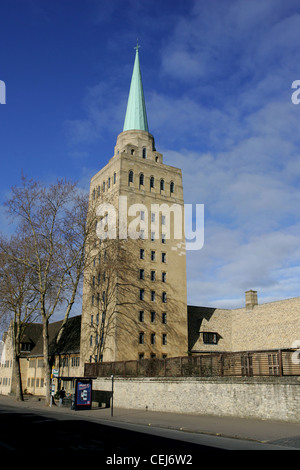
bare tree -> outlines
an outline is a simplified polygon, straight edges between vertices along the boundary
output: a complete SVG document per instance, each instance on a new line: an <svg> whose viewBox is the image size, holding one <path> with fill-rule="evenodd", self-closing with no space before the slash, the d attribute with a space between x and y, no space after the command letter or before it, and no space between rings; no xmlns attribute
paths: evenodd
<svg viewBox="0 0 300 470"><path fill-rule="evenodd" d="M103 358L111 357L116 343L124 350L138 351L139 331L149 338L152 334L153 342L147 341L143 346L143 351L147 347L147 353L152 354L156 349L155 339L160 334L164 333L173 334L177 321L177 304L172 299L172 287L168 286L169 297L167 306L161 302L162 293L167 289L166 285L158 280L154 281L150 269L142 269L146 266L140 259L140 250L145 246L143 240L125 240L115 239L100 240L95 237L92 243L94 247L91 260L85 272L85 287L84 312L91 312L90 319L86 318L86 325L88 333L85 337L85 343L81 342L82 348L87 350L94 361L102 362ZM166 321L162 324L162 313L164 309L171 313Z"/></svg>
<svg viewBox="0 0 300 470"><path fill-rule="evenodd" d="M46 404L50 404L50 383L52 359L49 355L49 321L54 314L59 314L63 319L61 330L57 338L58 342L73 307L80 284L87 255L86 250L86 242L89 232L94 224L92 220L92 214L88 216L88 196L80 191L75 183L62 180L45 188L41 182L30 180L23 176L21 187L12 187L12 197L5 203L10 215L14 217L17 223L17 232L22 233L24 237L30 244L31 250L21 256L16 256L15 260L30 269L35 279L35 288L38 295L38 306L43 325L43 343L46 395Z"/></svg>
<svg viewBox="0 0 300 470"><path fill-rule="evenodd" d="M28 324L35 319L38 305L34 279L31 268L16 261L19 258L29 257L27 251L31 245L19 236L13 236L9 239L0 238L0 309L1 317L7 316L10 321L10 329L13 351L13 367L16 383L16 396L17 400L23 400L23 395L20 364L21 346L22 337L25 329Z"/></svg>

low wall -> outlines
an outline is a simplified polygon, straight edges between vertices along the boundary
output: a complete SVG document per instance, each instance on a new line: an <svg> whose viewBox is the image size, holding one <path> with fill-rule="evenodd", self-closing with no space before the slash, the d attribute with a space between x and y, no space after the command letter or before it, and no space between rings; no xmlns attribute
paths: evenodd
<svg viewBox="0 0 300 470"><path fill-rule="evenodd" d="M177 378L173 379L167 378L114 378L114 407L133 409L148 409L154 411L194 414L266 419L293 422L300 422L300 382L297 377L233 378ZM93 380L93 390L104 391L112 391L112 378L98 378Z"/></svg>

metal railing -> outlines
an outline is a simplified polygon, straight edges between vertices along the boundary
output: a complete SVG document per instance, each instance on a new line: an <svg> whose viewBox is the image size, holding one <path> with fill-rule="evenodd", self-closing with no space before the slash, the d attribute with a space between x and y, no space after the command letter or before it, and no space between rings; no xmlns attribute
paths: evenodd
<svg viewBox="0 0 300 470"><path fill-rule="evenodd" d="M299 351L290 349L282 349L280 350L258 351L251 351L218 353L210 352L189 356L165 358L166 359L147 359L127 361L95 363L86 363L84 371L85 377L109 377L113 375L117 377L227 377L274 376L300 376L300 356Z"/></svg>

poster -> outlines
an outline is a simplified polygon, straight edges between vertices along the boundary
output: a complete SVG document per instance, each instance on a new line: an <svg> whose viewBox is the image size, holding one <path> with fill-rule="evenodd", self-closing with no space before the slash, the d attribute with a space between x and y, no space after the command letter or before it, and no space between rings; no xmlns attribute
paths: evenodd
<svg viewBox="0 0 300 470"><path fill-rule="evenodd" d="M90 380L84 380L78 379L77 381L76 379L75 398L75 408L78 409L91 409L92 399L92 381Z"/></svg>

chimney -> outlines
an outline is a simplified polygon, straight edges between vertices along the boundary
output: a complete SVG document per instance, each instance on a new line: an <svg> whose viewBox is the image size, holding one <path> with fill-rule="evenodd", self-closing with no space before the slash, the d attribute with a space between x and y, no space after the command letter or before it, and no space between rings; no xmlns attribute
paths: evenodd
<svg viewBox="0 0 300 470"><path fill-rule="evenodd" d="M254 306L258 305L257 291L250 290L245 292L245 299L246 307L246 311L250 311L253 310Z"/></svg>

